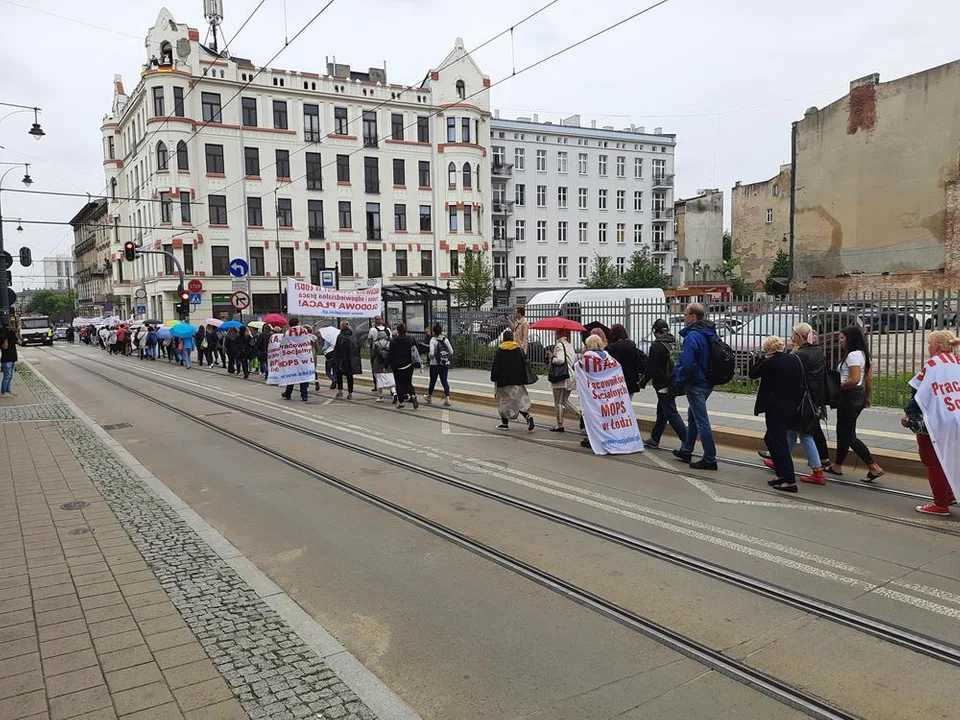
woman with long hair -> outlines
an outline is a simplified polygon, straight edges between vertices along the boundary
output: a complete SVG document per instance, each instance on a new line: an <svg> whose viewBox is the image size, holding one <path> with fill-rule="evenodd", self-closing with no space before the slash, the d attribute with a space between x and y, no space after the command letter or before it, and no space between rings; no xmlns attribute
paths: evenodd
<svg viewBox="0 0 960 720"><path fill-rule="evenodd" d="M571 335L569 330L558 330L556 334L556 344L552 349L547 351L548 366L550 370L548 377L551 386L555 408L556 425L549 431L554 432L565 432L564 423L564 411L569 410L578 416L580 412L570 400L574 382L576 356L570 340Z"/></svg>
<svg viewBox="0 0 960 720"><path fill-rule="evenodd" d="M825 471L836 476L843 476L843 465L851 448L868 467L868 473L861 481L869 483L884 475L884 471L874 459L865 443L857 437L856 428L858 418L864 409L869 405L872 387L872 367L869 352L862 329L856 326L849 326L841 332L840 339L844 356L837 369L840 374L841 394L837 409L837 425L836 429L837 445L836 462Z"/></svg>

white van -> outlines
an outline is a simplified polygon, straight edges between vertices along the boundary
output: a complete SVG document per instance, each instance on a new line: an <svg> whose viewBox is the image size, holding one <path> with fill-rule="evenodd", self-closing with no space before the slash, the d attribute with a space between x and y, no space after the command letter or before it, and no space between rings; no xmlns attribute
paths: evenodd
<svg viewBox="0 0 960 720"><path fill-rule="evenodd" d="M579 289L548 291L535 294L526 304L528 320L557 315L588 325L592 322L599 322L608 327L620 322L626 327L628 336L636 340L649 337L654 320L668 317L668 307L664 290L657 288L644 288Z"/></svg>

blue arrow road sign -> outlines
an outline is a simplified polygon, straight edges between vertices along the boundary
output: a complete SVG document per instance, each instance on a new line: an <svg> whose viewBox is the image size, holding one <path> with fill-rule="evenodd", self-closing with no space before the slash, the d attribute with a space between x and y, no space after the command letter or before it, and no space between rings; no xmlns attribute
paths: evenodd
<svg viewBox="0 0 960 720"><path fill-rule="evenodd" d="M197 305L201 304L202 300L202 293L198 292L199 293L190 293L190 299L189 301L191 305Z"/></svg>
<svg viewBox="0 0 960 720"><path fill-rule="evenodd" d="M249 266L246 260L240 258L236 258L231 261L229 266L230 274L234 277L243 277L247 275L249 271Z"/></svg>

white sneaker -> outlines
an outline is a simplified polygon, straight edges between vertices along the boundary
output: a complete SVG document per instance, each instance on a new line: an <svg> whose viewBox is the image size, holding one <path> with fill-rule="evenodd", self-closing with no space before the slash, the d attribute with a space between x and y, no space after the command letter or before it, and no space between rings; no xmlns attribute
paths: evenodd
<svg viewBox="0 0 960 720"><path fill-rule="evenodd" d="M377 397L376 402L378 403L382 403L383 401L383 397L381 396L379 397Z"/></svg>

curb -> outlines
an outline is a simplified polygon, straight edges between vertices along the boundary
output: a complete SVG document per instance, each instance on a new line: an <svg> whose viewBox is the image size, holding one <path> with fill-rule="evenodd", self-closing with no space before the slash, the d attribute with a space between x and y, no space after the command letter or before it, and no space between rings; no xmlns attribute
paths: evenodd
<svg viewBox="0 0 960 720"><path fill-rule="evenodd" d="M871 450L874 457L888 472L903 475L926 478L926 470L916 454L893 450ZM713 433L717 444L744 450L757 450L764 446L764 434L753 430L712 425ZM450 399L487 407L496 407L496 401L492 392L489 394L466 390L451 389ZM532 400L532 412L553 417L554 405L538 400ZM656 417L637 413L637 419L642 431L650 431ZM373 379L364 375L356 375L354 381L357 386L373 387ZM802 456L802 448L797 448L797 457ZM835 445L828 442L828 447L835 451ZM567 413L567 417L574 417Z"/></svg>

